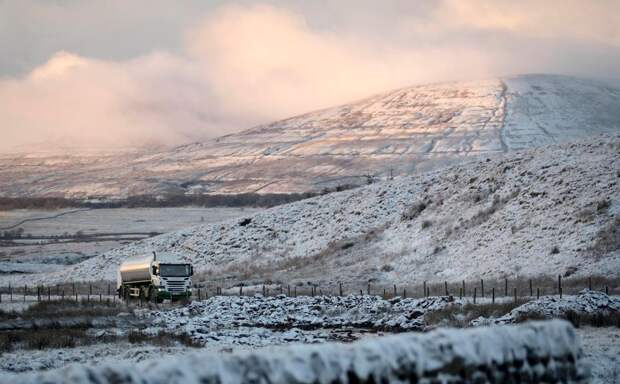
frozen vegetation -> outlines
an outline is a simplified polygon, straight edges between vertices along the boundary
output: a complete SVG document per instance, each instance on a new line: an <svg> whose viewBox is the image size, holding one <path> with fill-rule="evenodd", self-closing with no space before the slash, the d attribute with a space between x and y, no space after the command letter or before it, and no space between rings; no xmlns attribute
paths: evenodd
<svg viewBox="0 0 620 384"><path fill-rule="evenodd" d="M616 320L616 326L620 326L620 298L606 295L602 292L585 290L574 296L565 296L561 298L558 296L550 296L528 302L514 309L507 314L495 319L477 319L472 321L472 325L500 324L506 324L521 321L530 318L542 318L546 319L555 318L565 318L575 316L597 316L606 317L613 316Z"/></svg>
<svg viewBox="0 0 620 384"><path fill-rule="evenodd" d="M617 277L620 270L620 192L618 180L620 165L620 137L612 136L530 150L521 151L434 171L284 205L221 223L195 226L124 246L58 272L31 276L32 280L48 284L76 280L114 279L117 267L124 258L153 250L172 252L189 261L210 280L226 275L229 281L243 281L249 278L320 283L324 287L338 282L374 280L402 284L426 280L435 282L549 275L581 276L602 275ZM4 276L4 285L12 278Z"/></svg>

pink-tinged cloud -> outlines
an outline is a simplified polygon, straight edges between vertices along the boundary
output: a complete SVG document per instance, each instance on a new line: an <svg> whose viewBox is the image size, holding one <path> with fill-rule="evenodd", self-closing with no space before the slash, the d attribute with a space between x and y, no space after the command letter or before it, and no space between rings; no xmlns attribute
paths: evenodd
<svg viewBox="0 0 620 384"><path fill-rule="evenodd" d="M284 9L266 5L241 6L233 5L224 6L187 31L181 53L157 52L122 61L96 60L66 52L59 52L24 77L0 79L0 115L3 119L0 152L29 149L32 144L69 147L102 147L107 148L150 145L175 145L221 135L251 127L256 124L364 97L376 92L423 82L477 78L507 73L572 69L556 63L562 55L539 55L532 61L532 54L537 52L536 44L516 50L512 43L522 41L519 36L537 34L554 40L563 33L577 39L617 44L617 29L608 20L618 16L607 16L604 26L588 32L584 21L579 24L576 33L556 20L549 21L550 29L545 33L545 26L533 26L523 15L528 9L508 3L472 1L470 8L457 1L446 1L426 20L411 23L405 18L393 20L407 44L368 38L364 35L312 29L303 17ZM481 30L492 30L490 38L481 43L477 39ZM497 32L508 34L509 44L494 41ZM560 14L572 21L574 14L564 10ZM553 13L550 7L541 7L544 12ZM475 38L463 38L471 33Z"/></svg>

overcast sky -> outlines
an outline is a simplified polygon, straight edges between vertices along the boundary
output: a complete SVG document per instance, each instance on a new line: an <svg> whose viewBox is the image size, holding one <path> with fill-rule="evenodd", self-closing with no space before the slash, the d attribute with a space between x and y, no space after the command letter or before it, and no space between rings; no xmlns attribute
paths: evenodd
<svg viewBox="0 0 620 384"><path fill-rule="evenodd" d="M75 0L0 0L0 104L1 130L0 151L22 150L41 145L51 146L104 147L151 145L176 145L242 130L254 125L367 96L372 93L413 84L535 72L556 73L600 77L620 77L620 0L504 1L498 0L386 1L341 0L337 1L217 1L119 0L97 1Z"/></svg>

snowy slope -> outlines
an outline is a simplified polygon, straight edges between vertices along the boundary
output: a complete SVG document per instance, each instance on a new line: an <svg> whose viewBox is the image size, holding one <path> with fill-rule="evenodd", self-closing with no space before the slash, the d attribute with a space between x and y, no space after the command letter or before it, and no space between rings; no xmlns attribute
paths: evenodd
<svg viewBox="0 0 620 384"><path fill-rule="evenodd" d="M526 75L508 78L414 86L384 93L345 105L313 112L208 141L159 152L89 154L85 155L16 154L0 156L0 196L51 195L82 196L123 196L140 194L210 192L216 193L261 192L283 192L317 190L342 184L364 184L367 174L385 178L388 174L405 175L460 161L468 157L525 148L590 136L594 134L619 132L620 126L620 88L603 82L564 76Z"/></svg>
<svg viewBox="0 0 620 384"><path fill-rule="evenodd" d="M577 275L599 275L618 276L620 269L620 240L617 232L620 225L620 135L543 148L514 152L390 181L283 205L235 220L189 228L127 245L58 272L31 276L30 280L48 283L55 281L114 279L117 265L127 257L152 250L173 252L195 264L197 270L209 273L210 278L227 276L239 279L250 277L321 282L378 280L399 283L424 280L439 281L514 276L555 275L569 271ZM4 280L18 278L5 275Z"/></svg>

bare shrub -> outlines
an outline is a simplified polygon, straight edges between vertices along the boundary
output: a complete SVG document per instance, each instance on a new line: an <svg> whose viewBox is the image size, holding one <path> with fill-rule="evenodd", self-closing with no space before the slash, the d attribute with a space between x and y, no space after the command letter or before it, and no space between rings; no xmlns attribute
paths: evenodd
<svg viewBox="0 0 620 384"><path fill-rule="evenodd" d="M410 206L409 208L404 211L401 217L402 222L403 221L407 221L415 219L418 216L427 208L427 202L423 201L418 201Z"/></svg>

